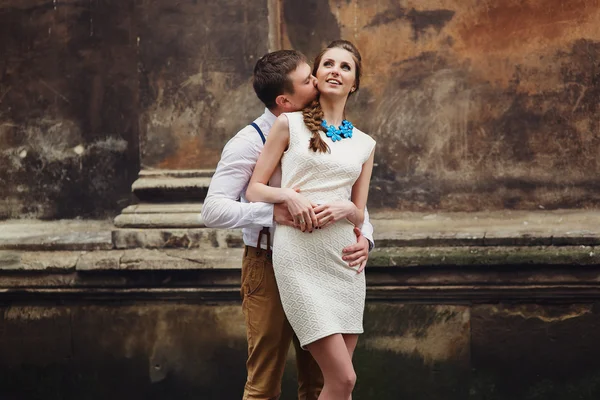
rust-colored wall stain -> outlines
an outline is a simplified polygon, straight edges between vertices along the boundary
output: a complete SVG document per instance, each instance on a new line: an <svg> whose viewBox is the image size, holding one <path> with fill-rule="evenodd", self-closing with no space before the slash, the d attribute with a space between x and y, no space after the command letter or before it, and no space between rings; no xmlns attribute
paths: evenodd
<svg viewBox="0 0 600 400"><path fill-rule="evenodd" d="M138 8L144 22L141 26L139 44L142 88L141 93L143 107L140 117L142 166L154 168L196 169L215 168L223 145L239 129L256 118L263 108L251 89L252 70L257 59L267 52L268 23L267 1L255 2L233 1L226 4L206 2L201 5L194 2L174 3L168 0L156 1L143 1Z"/></svg>
<svg viewBox="0 0 600 400"><path fill-rule="evenodd" d="M465 47L483 52L500 52L520 49L528 44L561 41L568 38L583 25L593 21L598 11L598 2L587 0L540 0L518 1L504 1L482 2L482 5L472 10L470 14L466 14L458 28L458 34ZM579 30L580 36L584 32Z"/></svg>
<svg viewBox="0 0 600 400"><path fill-rule="evenodd" d="M341 36L354 42L362 52L365 72L360 92L349 104L349 114L356 125L377 139L376 161L369 202L369 206L408 210L469 210L519 208L523 209L588 207L600 204L599 186L595 177L600 171L596 156L600 152L598 105L600 90L600 1L571 1L450 1L403 1L325 0L337 21ZM287 36L296 32L289 27L301 23L301 19L292 17L285 20ZM331 28L324 29L317 17L314 36L326 37ZM318 51L313 43L300 49L309 55ZM286 42L307 44L291 37Z"/></svg>
<svg viewBox="0 0 600 400"><path fill-rule="evenodd" d="M159 168L166 169L190 169L192 165L194 169L198 169L198 166L210 165L211 167L216 165L220 158L220 153L216 152L212 149L206 147L201 138L195 137L182 139L178 143L178 147L173 153L173 155L169 156L160 162Z"/></svg>

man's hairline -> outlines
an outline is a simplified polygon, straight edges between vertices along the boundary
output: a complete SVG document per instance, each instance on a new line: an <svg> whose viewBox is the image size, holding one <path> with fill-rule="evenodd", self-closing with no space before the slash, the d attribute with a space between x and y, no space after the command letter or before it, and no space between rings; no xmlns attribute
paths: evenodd
<svg viewBox="0 0 600 400"><path fill-rule="evenodd" d="M286 74L286 80L290 80L288 81L291 82L291 86L293 91L290 93L285 90L280 94L275 97L277 98L278 96L285 95L293 95L295 94L295 90L294 83L291 78L290 75L295 71L303 64L307 65L309 68L309 72L308 76L303 79L309 79L312 74L312 68L308 62L308 60L303 56L304 58L299 59L298 62L293 70ZM273 111L273 110L277 109L278 106L275 102L275 104L272 108L266 107L269 111Z"/></svg>

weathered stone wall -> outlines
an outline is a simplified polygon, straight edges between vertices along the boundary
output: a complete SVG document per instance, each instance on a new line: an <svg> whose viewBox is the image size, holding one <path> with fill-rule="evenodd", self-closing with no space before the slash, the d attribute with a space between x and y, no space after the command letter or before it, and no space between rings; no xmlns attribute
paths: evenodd
<svg viewBox="0 0 600 400"><path fill-rule="evenodd" d="M424 1L314 0L302 2L283 0L200 2L108 0L100 2L32 0L6 0L0 6L0 217L54 218L113 215L130 202L130 185L140 168L191 169L213 168L227 139L262 110L249 85L255 60L268 50L273 37L280 39L276 47L297 48L312 58L328 41L341 37L354 41L363 53L365 74L360 91L350 103L349 118L379 141L369 207L405 210L455 210L584 208L600 204L597 155L599 151L600 2L596 0L550 1L483 1L428 0Z"/></svg>

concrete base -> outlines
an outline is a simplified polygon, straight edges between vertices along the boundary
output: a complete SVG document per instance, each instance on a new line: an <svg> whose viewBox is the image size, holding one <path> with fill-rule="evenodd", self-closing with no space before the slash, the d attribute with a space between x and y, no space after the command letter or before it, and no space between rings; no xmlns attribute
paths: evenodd
<svg viewBox="0 0 600 400"><path fill-rule="evenodd" d="M141 170L138 178L132 186L133 193L142 203L130 206L124 209L120 215L115 218L114 223L117 228L201 228L205 226L201 216L202 202L206 196L212 175L215 170Z"/></svg>
<svg viewBox="0 0 600 400"><path fill-rule="evenodd" d="M184 204L177 203L175 204L140 204L130 206L124 209L120 215L115 218L114 223L117 228L201 228L205 227L201 214L202 204Z"/></svg>

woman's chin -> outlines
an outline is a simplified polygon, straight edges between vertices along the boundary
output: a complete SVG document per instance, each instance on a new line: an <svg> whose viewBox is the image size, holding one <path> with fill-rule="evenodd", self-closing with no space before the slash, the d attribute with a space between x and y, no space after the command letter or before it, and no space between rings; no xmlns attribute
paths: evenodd
<svg viewBox="0 0 600 400"><path fill-rule="evenodd" d="M346 92L342 90L334 88L324 88L320 93L321 96L331 97L332 98L336 97L345 98L348 96L349 92Z"/></svg>

